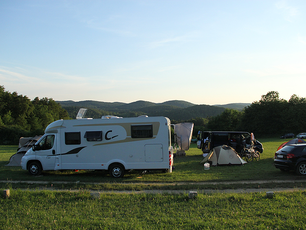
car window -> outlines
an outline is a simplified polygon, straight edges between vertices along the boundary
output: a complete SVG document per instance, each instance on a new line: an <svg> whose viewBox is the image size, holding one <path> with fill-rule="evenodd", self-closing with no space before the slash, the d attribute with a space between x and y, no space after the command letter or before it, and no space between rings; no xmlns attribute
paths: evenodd
<svg viewBox="0 0 306 230"><path fill-rule="evenodd" d="M281 152L289 152L293 150L294 148L294 146L284 146L281 150Z"/></svg>

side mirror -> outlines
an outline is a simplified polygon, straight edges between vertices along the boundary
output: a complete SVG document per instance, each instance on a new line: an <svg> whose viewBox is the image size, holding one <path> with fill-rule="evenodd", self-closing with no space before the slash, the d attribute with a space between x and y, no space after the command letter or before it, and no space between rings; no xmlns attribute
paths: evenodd
<svg viewBox="0 0 306 230"><path fill-rule="evenodd" d="M32 147L32 150L35 151L39 149L39 146L34 144Z"/></svg>

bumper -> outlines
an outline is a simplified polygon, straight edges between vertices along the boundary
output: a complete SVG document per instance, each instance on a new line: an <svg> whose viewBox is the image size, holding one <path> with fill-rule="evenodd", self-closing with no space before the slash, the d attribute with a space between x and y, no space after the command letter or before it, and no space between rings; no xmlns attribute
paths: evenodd
<svg viewBox="0 0 306 230"><path fill-rule="evenodd" d="M21 161L21 166L23 170L27 170L27 161L24 156L23 158L22 156Z"/></svg>
<svg viewBox="0 0 306 230"><path fill-rule="evenodd" d="M291 162L293 161L288 160L284 160L274 159L274 166L279 169L290 170L294 170L295 167L295 163Z"/></svg>

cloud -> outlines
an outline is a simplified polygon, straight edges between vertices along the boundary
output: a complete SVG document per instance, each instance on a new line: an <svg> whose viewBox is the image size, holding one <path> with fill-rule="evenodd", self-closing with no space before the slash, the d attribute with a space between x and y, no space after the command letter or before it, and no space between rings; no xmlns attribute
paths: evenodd
<svg viewBox="0 0 306 230"><path fill-rule="evenodd" d="M43 75L47 77L46 78L45 80L51 79L52 81L56 80L60 80L62 82L76 82L74 83L87 82L88 80L88 78L78 76L74 75L69 75L61 73L55 72L51 72L45 71L47 72L43 72Z"/></svg>
<svg viewBox="0 0 306 230"><path fill-rule="evenodd" d="M25 95L33 100L36 96L40 98L45 97L52 98L56 100L67 100L65 99L80 100L91 99L108 101L117 100L122 100L122 95L124 92L129 95L134 93L135 90L139 91L140 89L145 90L147 85L153 85L157 83L152 78L144 76L131 76L117 79L110 76L85 76L87 77L73 75L57 72L52 72L30 67L25 69L17 67L12 68L2 67L0 65L0 83L4 86L5 90L10 91L18 92L18 94Z"/></svg>
<svg viewBox="0 0 306 230"><path fill-rule="evenodd" d="M181 36L177 36L179 37L168 38L163 40L152 42L151 45L152 48L160 47L166 45L170 43L179 42L184 42L185 40L185 38Z"/></svg>
<svg viewBox="0 0 306 230"><path fill-rule="evenodd" d="M16 72L15 72L1 68L0 69L0 78L2 79L2 83L4 79L5 79L9 81L28 82L30 82L29 83L37 80L38 79L34 77L30 77L20 73Z"/></svg>
<svg viewBox="0 0 306 230"><path fill-rule="evenodd" d="M291 6L288 5L286 0L284 0L277 2L275 5L277 9L281 12L283 16L286 21L292 22L294 18L298 15L299 15L299 11L298 8Z"/></svg>
<svg viewBox="0 0 306 230"><path fill-rule="evenodd" d="M115 29L115 27L109 28L105 26L101 25L104 23L100 23L96 20L91 19L91 20L84 21L89 28L96 30L103 31L109 33L116 34L121 36L130 37L134 37L135 35L134 33L126 29ZM107 19L106 23L108 21ZM108 22L107 24L109 24Z"/></svg>
<svg viewBox="0 0 306 230"><path fill-rule="evenodd" d="M149 46L152 49L161 47L177 43L181 43L194 42L196 37L198 37L198 34L196 32L192 32L185 35L179 36L177 36L171 37L156 41L150 43Z"/></svg>

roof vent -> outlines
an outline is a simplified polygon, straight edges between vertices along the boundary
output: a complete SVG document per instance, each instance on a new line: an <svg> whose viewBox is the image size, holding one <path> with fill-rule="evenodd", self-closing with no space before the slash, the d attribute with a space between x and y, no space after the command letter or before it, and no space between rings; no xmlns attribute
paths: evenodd
<svg viewBox="0 0 306 230"><path fill-rule="evenodd" d="M76 119L81 119L85 116L87 109L85 108L80 108L77 114Z"/></svg>

